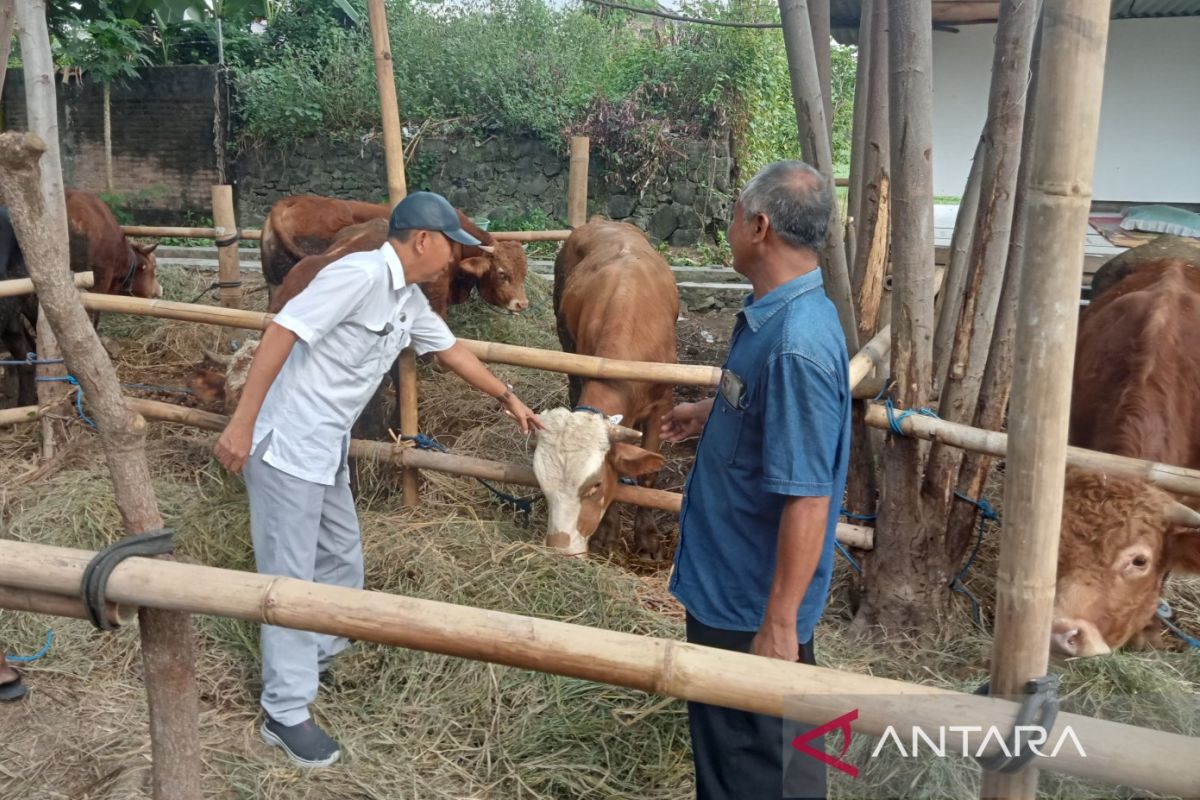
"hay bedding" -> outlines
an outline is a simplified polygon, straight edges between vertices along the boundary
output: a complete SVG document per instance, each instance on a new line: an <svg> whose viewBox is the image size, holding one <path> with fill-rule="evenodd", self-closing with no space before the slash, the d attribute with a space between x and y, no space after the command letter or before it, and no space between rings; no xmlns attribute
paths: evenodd
<svg viewBox="0 0 1200 800"><path fill-rule="evenodd" d="M335 689L323 688L314 709L345 746L343 763L315 774L296 770L257 739L259 672L256 626L200 616L195 621L207 798L687 798L693 796L684 704L637 692L503 667L359 643L338 660ZM453 476L426 472L420 508L401 509L394 476L374 464L361 466L359 503L370 588L651 635L682 638L682 611L664 589L669 565L637 563L622 547L608 559L557 559L538 547L544 511L540 502L528 530L476 483ZM58 635L50 655L29 667L29 699L0 711L0 797L112 800L149 797L150 754L136 630L100 634L81 622L0 613L0 641L11 654L35 652L50 626ZM12 538L94 549L114 539L120 529L101 453L94 437L64 413L69 442L54 463L37 469L33 427L0 430L0 532ZM224 568L253 569L242 481L223 472L211 458L212 434L156 423L147 442L159 503L184 557ZM938 640L887 647L861 643L849 634L848 571L840 561L830 608L818 633L820 661L828 666L960 689L971 689L983 679L991 640L967 625L945 632ZM424 364L421 378L422 428L462 454L528 464L532 445L483 397ZM201 349L216 344L212 327L109 315L100 330L119 345L114 359L124 381L182 386ZM1184 654L1126 654L1075 665L1066 674L1066 691L1078 697L1100 697L1132 690L1174 692L1200 689L1200 659ZM472 304L452 310L451 324L463 336L557 348L548 296L539 283L531 292L534 308L518 319ZM719 364L733 322L730 314L689 315L679 326L681 360ZM503 366L497 368L535 409L553 407L566 401L565 377ZM920 776L925 796L967 796L973 773L937 763ZM993 527L969 584L991 613L996 537ZM661 487L679 490L694 450L687 444L669 446ZM163 269L167 297L189 299L205 286L204 276ZM1200 585L1175 583L1173 603L1185 615L1200 612ZM675 519L663 513L659 528L673 541L677 535ZM1084 787L1046 778L1055 793ZM262 308L265 294L249 293L246 306ZM704 392L681 388L676 399L695 400ZM855 787L835 783L832 796L850 796Z"/></svg>

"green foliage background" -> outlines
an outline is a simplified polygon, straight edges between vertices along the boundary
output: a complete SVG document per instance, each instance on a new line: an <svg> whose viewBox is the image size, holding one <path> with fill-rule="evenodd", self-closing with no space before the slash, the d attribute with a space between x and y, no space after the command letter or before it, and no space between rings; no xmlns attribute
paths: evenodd
<svg viewBox="0 0 1200 800"><path fill-rule="evenodd" d="M578 132L591 135L595 146L630 174L650 170L670 154L670 141L677 136L732 136L743 175L772 160L801 156L781 31L726 28L676 23L580 3L554 10L543 0L467 0L450 4L420 0L396 0L387 4L400 111L407 125L433 124L554 139ZM311 135L356 139L379 127L377 97L365 0L225 0L217 6L224 19L224 47L238 99L242 146L285 146ZM212 63L217 60L216 21L202 3L179 0L86 0L52 13L51 23L64 63L70 60L79 30L95 29L98 20L139 27L148 56L156 63ZM855 58L853 48L833 45L834 154L838 172L844 175L848 161ZM696 0L682 12L718 20L777 21L777 5L765 0L745 0L730 4ZM265 33L252 33L249 23L256 18L267 22ZM650 0L628 0L652 7Z"/></svg>

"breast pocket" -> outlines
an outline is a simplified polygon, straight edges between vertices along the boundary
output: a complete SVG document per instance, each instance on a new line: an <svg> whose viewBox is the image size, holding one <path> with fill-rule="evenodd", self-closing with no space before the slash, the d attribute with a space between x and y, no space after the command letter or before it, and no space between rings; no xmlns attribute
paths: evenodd
<svg viewBox="0 0 1200 800"><path fill-rule="evenodd" d="M398 355L408 337L410 322L406 312L401 312L385 322L366 325L371 343L366 363L370 364L375 373L381 376L387 372Z"/></svg>
<svg viewBox="0 0 1200 800"><path fill-rule="evenodd" d="M738 450L744 411L730 404L723 392L718 392L709 422L705 432L706 445L712 448L723 463L734 464Z"/></svg>

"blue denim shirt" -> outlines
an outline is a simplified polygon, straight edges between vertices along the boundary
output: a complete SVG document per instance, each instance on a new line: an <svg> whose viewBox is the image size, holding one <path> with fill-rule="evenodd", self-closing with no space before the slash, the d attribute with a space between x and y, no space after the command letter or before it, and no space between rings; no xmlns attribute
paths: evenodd
<svg viewBox="0 0 1200 800"><path fill-rule="evenodd" d="M847 476L850 439L850 398L846 344L835 308L824 292L820 270L783 284L756 301L750 296L739 314L724 367L726 375L700 439L693 468L687 480L680 521L680 538L669 588L695 618L713 628L755 632L761 627L775 570L778 537L785 501L794 496L830 496L830 513L819 562L801 605L796 626L800 643L809 641L824 609L831 580L836 528Z"/></svg>

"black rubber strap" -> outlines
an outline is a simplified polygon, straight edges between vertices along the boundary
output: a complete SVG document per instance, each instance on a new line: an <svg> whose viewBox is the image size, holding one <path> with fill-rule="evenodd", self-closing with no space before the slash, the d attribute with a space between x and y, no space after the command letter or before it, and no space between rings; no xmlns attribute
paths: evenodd
<svg viewBox="0 0 1200 800"><path fill-rule="evenodd" d="M1040 727L1048 738L1056 719L1059 708L1058 686L1060 678L1056 675L1048 675L1027 682L1025 686L1026 697L1017 713L1013 730L1006 739L1006 747L1011 756L1001 751L998 755L975 757L984 770L1011 774L1021 771L1036 754L1030 746L1020 751L1016 733L1016 727L1026 728L1032 726ZM990 683L984 683L974 694L987 695L990 690Z"/></svg>
<svg viewBox="0 0 1200 800"><path fill-rule="evenodd" d="M235 281L218 281L213 285L217 288L234 288L241 287L243 282L240 279Z"/></svg>
<svg viewBox="0 0 1200 800"><path fill-rule="evenodd" d="M117 627L108 621L106 608L106 590L108 580L113 570L124 560L131 557L164 555L173 552L173 530L163 529L128 536L98 552L86 567L81 581L80 594L92 624L100 630L113 630Z"/></svg>
<svg viewBox="0 0 1200 800"><path fill-rule="evenodd" d="M219 248L233 245L239 242L242 238L240 230L237 230L231 237L224 239L219 239L215 241L215 246Z"/></svg>

